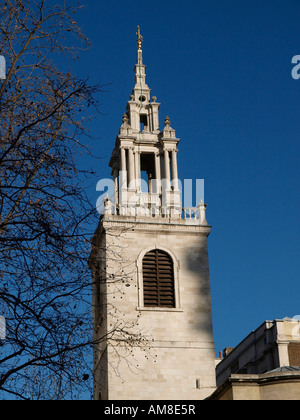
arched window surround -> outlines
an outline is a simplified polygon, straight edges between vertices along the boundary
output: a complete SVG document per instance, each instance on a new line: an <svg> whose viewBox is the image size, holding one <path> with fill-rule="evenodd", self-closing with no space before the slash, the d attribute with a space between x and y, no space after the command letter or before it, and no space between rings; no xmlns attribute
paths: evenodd
<svg viewBox="0 0 300 420"><path fill-rule="evenodd" d="M137 269L138 291L138 306L136 309L139 311L153 311L178 312L182 312L180 304L179 281L180 265L179 261L176 257L172 251L165 247L161 246L151 246L144 249L139 255L137 262ZM143 276L143 259L146 254L153 250L160 250L166 252L171 258L173 262L174 276L174 283L175 303L175 308L159 307L144 307L144 299Z"/></svg>

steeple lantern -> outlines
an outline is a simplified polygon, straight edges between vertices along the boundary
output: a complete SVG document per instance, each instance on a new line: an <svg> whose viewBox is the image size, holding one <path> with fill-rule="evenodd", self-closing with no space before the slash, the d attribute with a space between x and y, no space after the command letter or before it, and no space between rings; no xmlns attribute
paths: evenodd
<svg viewBox="0 0 300 420"><path fill-rule="evenodd" d="M170 125L170 118L166 117L164 130L160 132L159 123L159 112L160 104L155 96L151 96L151 90L146 83L146 67L143 63L142 48L142 35L138 26L137 39L137 63L134 68L135 76L135 85L126 108L126 112L123 116L122 124L117 138L110 164L115 182L115 201L117 214L129 215L150 214L157 216L181 217L181 206L177 167L177 147L180 140L176 136L175 130Z"/></svg>

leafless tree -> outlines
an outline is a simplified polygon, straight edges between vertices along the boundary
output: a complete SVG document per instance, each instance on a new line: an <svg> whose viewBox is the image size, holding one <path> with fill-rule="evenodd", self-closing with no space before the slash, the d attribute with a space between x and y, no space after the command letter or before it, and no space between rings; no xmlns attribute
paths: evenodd
<svg viewBox="0 0 300 420"><path fill-rule="evenodd" d="M92 342L90 309L90 274L88 270L87 261L90 250L90 238L95 219L95 212L82 186L84 178L89 172L79 169L77 156L90 154L84 142L88 121L98 112L95 98L99 89L63 70L68 59L76 60L78 52L90 46L88 39L82 33L75 19L81 6L67 6L75 2L60 2L60 7L50 0L7 0L0 3L0 52L7 60L7 77L0 87L0 313L6 320L6 339L0 342L0 398L43 399L78 398L86 383L90 387L89 353Z"/></svg>

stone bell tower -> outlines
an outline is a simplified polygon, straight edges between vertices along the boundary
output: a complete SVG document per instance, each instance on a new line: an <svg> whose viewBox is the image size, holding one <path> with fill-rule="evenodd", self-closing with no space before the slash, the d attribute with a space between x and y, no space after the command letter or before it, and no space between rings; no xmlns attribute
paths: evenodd
<svg viewBox="0 0 300 420"><path fill-rule="evenodd" d="M142 38L138 27L138 44L137 63L135 67L135 84L116 141L110 162L114 184L114 194L105 200L103 214L93 240L93 251L89 262L93 275L94 338L94 399L123 400L172 400L204 399L212 393L215 387L215 358L213 337L207 239L211 229L206 220L204 202L196 208L182 208L177 169L178 138L167 116L163 131L159 127L159 104L146 83L146 74L142 56Z"/></svg>

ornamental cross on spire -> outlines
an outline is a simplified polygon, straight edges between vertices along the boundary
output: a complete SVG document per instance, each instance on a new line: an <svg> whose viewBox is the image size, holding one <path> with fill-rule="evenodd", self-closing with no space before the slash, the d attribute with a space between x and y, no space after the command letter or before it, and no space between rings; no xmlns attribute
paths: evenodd
<svg viewBox="0 0 300 420"><path fill-rule="evenodd" d="M143 37L141 36L140 27L141 26L136 27L138 28L137 37L138 37L137 41L138 51L141 51L142 49L142 45Z"/></svg>

